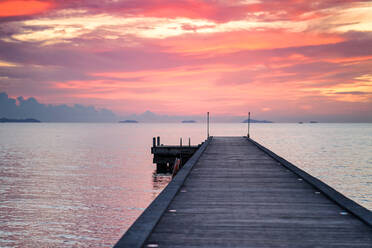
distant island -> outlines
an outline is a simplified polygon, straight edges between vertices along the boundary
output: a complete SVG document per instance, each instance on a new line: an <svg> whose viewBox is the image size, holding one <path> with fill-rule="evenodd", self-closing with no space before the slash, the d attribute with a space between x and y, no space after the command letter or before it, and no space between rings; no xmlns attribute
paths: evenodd
<svg viewBox="0 0 372 248"><path fill-rule="evenodd" d="M183 120L182 123L196 123L196 121L194 120Z"/></svg>
<svg viewBox="0 0 372 248"><path fill-rule="evenodd" d="M38 123L42 122L36 119L29 118L25 119L12 119L4 118L0 118L0 123Z"/></svg>
<svg viewBox="0 0 372 248"><path fill-rule="evenodd" d="M119 121L119 123L138 123L138 121L134 120L126 120L122 121Z"/></svg>
<svg viewBox="0 0 372 248"><path fill-rule="evenodd" d="M319 123L316 121L311 121L308 123Z"/></svg>
<svg viewBox="0 0 372 248"><path fill-rule="evenodd" d="M274 123L272 121L264 120L256 120L252 119L251 118L250 123ZM247 119L242 122L243 123L248 123L248 119Z"/></svg>

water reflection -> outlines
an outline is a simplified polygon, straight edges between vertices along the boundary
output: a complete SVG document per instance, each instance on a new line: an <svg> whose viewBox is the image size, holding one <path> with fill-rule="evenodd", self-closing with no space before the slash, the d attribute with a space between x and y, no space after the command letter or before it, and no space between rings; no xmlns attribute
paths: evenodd
<svg viewBox="0 0 372 248"><path fill-rule="evenodd" d="M153 185L154 195L153 193L154 198L157 196L172 179L172 175L168 173L169 174L162 174L156 173L156 169L153 173Z"/></svg>

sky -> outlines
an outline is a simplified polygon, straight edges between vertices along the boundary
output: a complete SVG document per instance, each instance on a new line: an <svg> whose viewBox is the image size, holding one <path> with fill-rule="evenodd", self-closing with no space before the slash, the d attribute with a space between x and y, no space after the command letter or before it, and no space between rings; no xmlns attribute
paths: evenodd
<svg viewBox="0 0 372 248"><path fill-rule="evenodd" d="M303 121L310 120L342 122L372 122L372 2L341 0L334 1L266 0L96 0L0 0L0 91L15 99L20 96L35 99L40 103L51 105L92 105L99 109L108 109L119 115L139 114L149 110L160 115L175 115L188 116L203 115L208 111L217 116L245 116L248 110L258 119L266 119L276 121Z"/></svg>

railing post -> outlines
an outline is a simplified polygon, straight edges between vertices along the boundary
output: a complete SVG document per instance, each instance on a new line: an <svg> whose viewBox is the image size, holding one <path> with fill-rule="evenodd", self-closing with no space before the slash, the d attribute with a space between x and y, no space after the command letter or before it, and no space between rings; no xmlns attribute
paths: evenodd
<svg viewBox="0 0 372 248"><path fill-rule="evenodd" d="M207 138L209 138L209 112L207 112Z"/></svg>
<svg viewBox="0 0 372 248"><path fill-rule="evenodd" d="M248 112L248 119L247 123L248 127L247 137L250 138L250 112Z"/></svg>
<svg viewBox="0 0 372 248"><path fill-rule="evenodd" d="M157 138L153 137L153 147L156 147L156 139Z"/></svg>
<svg viewBox="0 0 372 248"><path fill-rule="evenodd" d="M182 164L182 136L180 139L180 160Z"/></svg>
<svg viewBox="0 0 372 248"><path fill-rule="evenodd" d="M157 140L157 146L160 146L160 137L158 135Z"/></svg>

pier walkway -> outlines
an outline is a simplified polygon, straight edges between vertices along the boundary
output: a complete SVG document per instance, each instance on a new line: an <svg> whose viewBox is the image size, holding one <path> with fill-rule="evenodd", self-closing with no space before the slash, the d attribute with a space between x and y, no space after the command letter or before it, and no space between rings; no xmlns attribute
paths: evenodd
<svg viewBox="0 0 372 248"><path fill-rule="evenodd" d="M207 141L196 153L168 186L139 218L114 247L253 247L257 248L272 247L372 247L371 212L343 196L333 189L257 144L253 141L243 137L215 137Z"/></svg>

